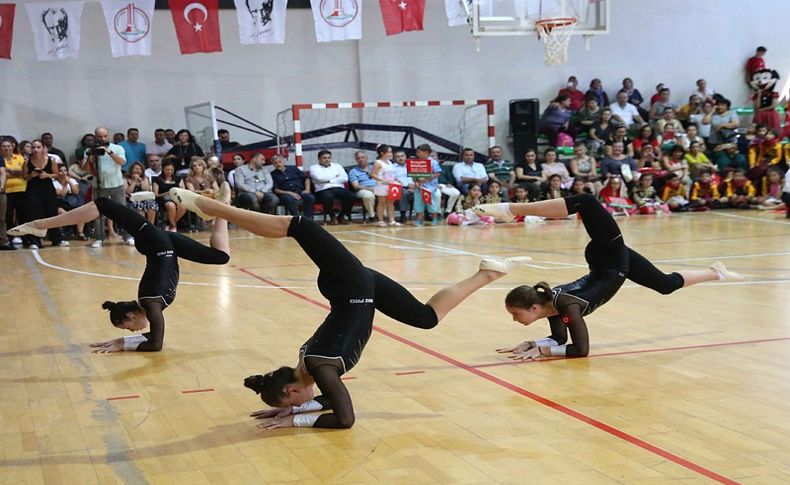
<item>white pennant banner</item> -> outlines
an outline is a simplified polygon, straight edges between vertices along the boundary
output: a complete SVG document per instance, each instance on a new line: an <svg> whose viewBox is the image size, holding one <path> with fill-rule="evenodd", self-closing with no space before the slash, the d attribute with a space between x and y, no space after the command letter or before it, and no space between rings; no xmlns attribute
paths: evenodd
<svg viewBox="0 0 790 485"><path fill-rule="evenodd" d="M362 39L362 25L361 18L362 0L310 0L314 19L317 41L326 42Z"/></svg>
<svg viewBox="0 0 790 485"><path fill-rule="evenodd" d="M137 55L150 57L152 48L152 31L155 0L101 0L110 40L113 57L133 56Z"/></svg>
<svg viewBox="0 0 790 485"><path fill-rule="evenodd" d="M287 0L235 0L239 29L240 40L241 44L283 44L285 40L286 16Z"/></svg>
<svg viewBox="0 0 790 485"><path fill-rule="evenodd" d="M81 32L80 27L84 1L73 1L75 2L39 3L25 3L25 8L30 21L38 60L52 60L63 59L77 56L80 48L80 38Z"/></svg>

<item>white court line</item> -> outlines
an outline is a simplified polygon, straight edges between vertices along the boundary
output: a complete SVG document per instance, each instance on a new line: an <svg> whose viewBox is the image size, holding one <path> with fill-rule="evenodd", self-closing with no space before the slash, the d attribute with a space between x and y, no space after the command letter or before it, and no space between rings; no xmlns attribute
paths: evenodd
<svg viewBox="0 0 790 485"><path fill-rule="evenodd" d="M410 246L396 245L384 243L379 243L368 241L364 241L344 239L337 238L338 241L345 243L352 243L357 244L370 245L383 246L388 248L401 250L424 251L429 251L438 252L446 254L457 254L454 252L443 251L438 249L432 248L423 248Z"/></svg>
<svg viewBox="0 0 790 485"><path fill-rule="evenodd" d="M691 258L672 259L658 260L652 261L655 262L663 263L668 262L678 262L700 260L736 259L756 257L781 256L786 255L790 255L790 252L776 252L772 253L761 253L740 255L724 256L701 257Z"/></svg>
<svg viewBox="0 0 790 485"><path fill-rule="evenodd" d="M761 218L732 214L722 213L714 211L708 212L713 215L720 216L729 217L742 219L751 220L759 222L776 224L785 225L790 225L790 222L786 222L780 221Z"/></svg>

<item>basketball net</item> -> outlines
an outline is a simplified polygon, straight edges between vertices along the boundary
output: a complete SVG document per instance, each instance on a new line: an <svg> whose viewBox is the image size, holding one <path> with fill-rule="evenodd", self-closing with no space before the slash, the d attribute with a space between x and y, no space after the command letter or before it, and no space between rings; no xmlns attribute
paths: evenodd
<svg viewBox="0 0 790 485"><path fill-rule="evenodd" d="M568 49L570 38L577 22L576 18L547 18L535 22L538 38L543 41L545 49L545 63L549 65L567 64L568 56Z"/></svg>

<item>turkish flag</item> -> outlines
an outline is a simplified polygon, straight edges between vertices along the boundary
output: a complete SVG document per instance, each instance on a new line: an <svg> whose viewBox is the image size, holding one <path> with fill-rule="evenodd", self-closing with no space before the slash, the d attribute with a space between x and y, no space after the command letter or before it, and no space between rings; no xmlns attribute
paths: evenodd
<svg viewBox="0 0 790 485"><path fill-rule="evenodd" d="M422 188L420 189L422 201L427 205L432 205L433 200L433 192L428 189Z"/></svg>
<svg viewBox="0 0 790 485"><path fill-rule="evenodd" d="M13 33L13 28L15 12L15 4L0 4L0 58L7 59L11 59L11 52Z"/></svg>
<svg viewBox="0 0 790 485"><path fill-rule="evenodd" d="M387 199L391 201L396 201L400 200L403 192L402 184L390 182L388 186L388 190Z"/></svg>
<svg viewBox="0 0 790 485"><path fill-rule="evenodd" d="M423 30L423 21L425 5L425 0L379 0L383 20L387 36L395 35L407 31L419 31Z"/></svg>
<svg viewBox="0 0 790 485"><path fill-rule="evenodd" d="M180 48L181 54L221 52L222 48L220 37L218 0L169 0L170 7Z"/></svg>

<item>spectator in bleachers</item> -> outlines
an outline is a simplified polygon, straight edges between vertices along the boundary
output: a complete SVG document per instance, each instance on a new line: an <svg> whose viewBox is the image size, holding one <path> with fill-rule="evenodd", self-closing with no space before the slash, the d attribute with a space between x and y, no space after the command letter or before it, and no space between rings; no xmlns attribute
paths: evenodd
<svg viewBox="0 0 790 485"><path fill-rule="evenodd" d="M119 145L124 141L125 141L125 136L122 132L118 132L114 134L113 135L113 143Z"/></svg>
<svg viewBox="0 0 790 485"><path fill-rule="evenodd" d="M467 194L469 185L475 183L481 185L485 184L488 179L488 175L483 164L475 161L475 153L473 149L469 148L464 148L461 155L462 160L454 165L452 171L455 182L461 194Z"/></svg>
<svg viewBox="0 0 790 485"><path fill-rule="evenodd" d="M235 170L235 184L237 193L236 202L236 206L240 208L272 214L279 203L279 198L273 193L273 181L269 171L264 168L265 158L263 154L258 153L253 156L248 165L243 165ZM187 188L189 188L188 180L187 182Z"/></svg>
<svg viewBox="0 0 790 485"><path fill-rule="evenodd" d="M174 145L178 143L176 132L173 129L169 128L165 130L165 138L167 142L174 146Z"/></svg>
<svg viewBox="0 0 790 485"><path fill-rule="evenodd" d="M737 138L738 151L748 157L750 147L751 147L754 140L759 136L763 138L767 132L767 126L760 130L762 133L758 135L758 127L756 123L752 122L746 127L745 133L741 133Z"/></svg>
<svg viewBox="0 0 790 485"><path fill-rule="evenodd" d="M573 183L569 192L569 196L583 194L589 194L590 192L586 189L583 181L578 179L574 179L574 183ZM522 200L517 202L523 202Z"/></svg>
<svg viewBox="0 0 790 485"><path fill-rule="evenodd" d="M540 200L542 194L541 187L544 181L542 169L537 159L537 151L533 148L528 148L525 153L522 161L515 166L516 182L518 186L522 187L526 190L529 201L532 202Z"/></svg>
<svg viewBox="0 0 790 485"><path fill-rule="evenodd" d="M585 94L585 98L592 96L596 98L600 107L604 108L610 105L609 99L607 94L603 88L601 80L597 78L591 80L588 91Z"/></svg>
<svg viewBox="0 0 790 485"><path fill-rule="evenodd" d="M669 172L668 178L673 174L677 176L679 183L684 184L686 195L691 191L692 180L689 174L689 165L685 158L685 151L681 145L677 144L672 147L669 153L664 155L662 159L662 167ZM661 198L667 200L666 196Z"/></svg>
<svg viewBox="0 0 790 485"><path fill-rule="evenodd" d="M627 183L631 183L638 175L636 163L632 156L624 153L624 146L622 141L615 141L611 146L611 153L604 158L601 164L601 170L604 180L614 175L624 178Z"/></svg>
<svg viewBox="0 0 790 485"><path fill-rule="evenodd" d="M621 177L617 175L613 175L607 178L601 190L598 195L598 198L606 210L613 215L627 215L633 213L636 209L635 205L628 195L628 190Z"/></svg>
<svg viewBox="0 0 790 485"><path fill-rule="evenodd" d="M591 153L596 156L603 153L606 142L609 138L617 125L612 122L612 113L610 109L606 108L601 111L601 121L593 125L588 132L588 147Z"/></svg>
<svg viewBox="0 0 790 485"><path fill-rule="evenodd" d="M790 169L784 174L783 190L782 191L781 200L785 203L786 213L786 218L790 220Z"/></svg>
<svg viewBox="0 0 790 485"><path fill-rule="evenodd" d="M696 90L692 94L692 96L695 95L699 96L700 100L700 104L705 100L712 100L714 95L716 94L716 91L708 85L706 79L698 79L696 82Z"/></svg>
<svg viewBox="0 0 790 485"><path fill-rule="evenodd" d="M53 180L53 184L57 196L58 206L58 214L66 212L77 208L85 204L85 200L81 192L80 186L77 179L71 177L69 168L64 165L58 165L58 175ZM76 223L76 239L83 241L88 239L84 233L85 222Z"/></svg>
<svg viewBox="0 0 790 485"><path fill-rule="evenodd" d="M24 223L26 219L24 214L25 202L26 181L24 177L24 172L26 161L22 155L14 152L14 143L12 137L4 137L0 139L0 154L2 154L3 164L5 168L5 176L3 183L0 187L5 196L6 203L5 210L0 216L4 218L5 225L6 229ZM18 243L23 242L19 238Z"/></svg>
<svg viewBox="0 0 790 485"><path fill-rule="evenodd" d="M75 162L80 162L84 157L84 151L94 144L95 140L94 134L90 133L86 133L81 139L79 147L75 149L74 156L75 154Z"/></svg>
<svg viewBox="0 0 790 485"><path fill-rule="evenodd" d="M321 203L325 214L330 214L330 224L351 224L351 209L356 196L344 187L348 180L348 175L341 165L332 162L332 153L328 150L322 150L318 152L318 163L309 167L309 174L314 187L316 202ZM335 215L334 200L339 200L341 204L340 215Z"/></svg>
<svg viewBox="0 0 790 485"><path fill-rule="evenodd" d="M237 142L230 140L230 132L226 129L219 129L217 132L217 136L220 142L221 147L223 152L241 145Z"/></svg>
<svg viewBox="0 0 790 485"><path fill-rule="evenodd" d="M376 184L376 180L371 177L372 168L370 167L367 153L361 150L354 153L357 166L352 168L348 172L348 181L355 197L362 201L365 213L362 219L372 222L376 216L375 208L376 198L374 191Z"/></svg>
<svg viewBox="0 0 790 485"><path fill-rule="evenodd" d="M649 112L641 107L644 100L639 90L634 87L634 84L631 78L624 78L622 82L622 89L625 90L628 96L628 102L632 104L637 110L639 115L643 120L648 120Z"/></svg>
<svg viewBox="0 0 790 485"><path fill-rule="evenodd" d="M703 138L706 144L708 143L709 136L710 138L712 117L715 110L714 108L715 104L709 100L705 100L702 104L700 113L689 115L690 122L694 124L697 127L699 135Z"/></svg>
<svg viewBox="0 0 790 485"><path fill-rule="evenodd" d="M717 168L702 150L700 143L695 141L690 144L689 150L685 153L684 157L689 167L689 173L692 180L698 179L702 171L716 172Z"/></svg>
<svg viewBox="0 0 790 485"><path fill-rule="evenodd" d="M782 199L783 179L781 169L777 166L770 166L767 171L761 182L760 187L759 195L756 200L759 209L763 210L776 208L783 204Z"/></svg>
<svg viewBox="0 0 790 485"><path fill-rule="evenodd" d="M185 179L185 187L189 190L210 198L216 198L219 191L219 183L209 174L207 165L204 159L200 158L195 158L191 161L189 173ZM270 192L272 187L271 182L271 178L269 175L268 180L268 184L266 192ZM262 170L268 175L268 171ZM259 200L256 202L263 202Z"/></svg>
<svg viewBox="0 0 790 485"><path fill-rule="evenodd" d="M41 135L40 141L41 140L47 150L47 153L51 156L55 156L56 163L61 164L67 164L68 160L64 152L61 150L53 146L54 140L52 133L46 132Z"/></svg>
<svg viewBox="0 0 790 485"><path fill-rule="evenodd" d="M569 162L570 174L575 181L580 179L583 183L585 188L593 195L597 194L601 187L600 177L597 172L597 167L596 160L587 154L585 145L582 143L577 143L574 148L574 155Z"/></svg>
<svg viewBox="0 0 790 485"><path fill-rule="evenodd" d="M504 200L501 195L501 186L498 181L489 181L486 194L482 196L481 201L484 204L493 204L502 202Z"/></svg>
<svg viewBox="0 0 790 485"><path fill-rule="evenodd" d="M612 150L612 146L615 142L619 142L623 144L624 153L633 158L634 152L633 140L628 136L626 127L622 125L615 126L606 142L605 149L606 155L610 154Z"/></svg>
<svg viewBox="0 0 790 485"><path fill-rule="evenodd" d="M149 153L146 157L146 164L148 168L145 169L144 174L148 180L150 185L154 178L160 176L162 171L162 163L161 156L157 154Z"/></svg>
<svg viewBox="0 0 790 485"><path fill-rule="evenodd" d="M517 186L514 192L514 196L511 200L511 202L518 203L525 203L529 202L528 194L527 190L523 187Z"/></svg>
<svg viewBox="0 0 790 485"><path fill-rule="evenodd" d="M681 122L676 118L676 112L674 108L668 107L664 109L661 119L657 120L655 126L659 133L663 133L665 126L672 125L676 134L681 134L685 132Z"/></svg>
<svg viewBox="0 0 790 485"><path fill-rule="evenodd" d="M548 182L551 175L557 174L561 176L561 184L563 188L569 188L572 183L572 180L565 164L559 161L557 153L555 149L550 147L544 152L544 160L541 167L542 169L542 178Z"/></svg>
<svg viewBox="0 0 790 485"><path fill-rule="evenodd" d="M632 132L635 132L646 124L640 115L637 109L633 104L629 102L628 92L624 89L617 92L617 101L609 106L612 113L613 120L622 125Z"/></svg>
<svg viewBox="0 0 790 485"><path fill-rule="evenodd" d="M755 138L749 150L749 155L748 159L749 167L748 177L756 187L765 175L767 170L770 166L774 166L780 163L782 159L782 148L776 132L772 130L767 130L764 138Z"/></svg>
<svg viewBox="0 0 790 485"><path fill-rule="evenodd" d="M663 117L664 110L667 108L677 109L677 105L670 100L671 93L669 88L663 87L659 92L659 98L656 102L652 104L650 112L650 122L654 124Z"/></svg>
<svg viewBox="0 0 790 485"><path fill-rule="evenodd" d="M415 185L421 190L415 194L414 203L414 211L416 214L414 224L421 227L424 223L426 204L422 196L423 189L426 194L430 194L431 203L427 204L431 217L432 225L437 225L441 222L441 218L437 216L441 211L440 207L441 203L440 198L437 194L438 182L442 172L441 166L437 160L431 157L432 150L429 144L422 144L417 147L416 152L417 159L430 159L432 175L427 177L414 177ZM493 156L496 155L495 149L499 149L498 156L501 162L501 148L497 147L492 147L489 153ZM488 172L488 163L486 166Z"/></svg>
<svg viewBox="0 0 790 485"><path fill-rule="evenodd" d="M25 200L25 222L57 215L57 197L52 180L57 177L57 158L48 154L47 149L41 140L32 140L32 155L25 165L24 177L27 181ZM60 228L54 228L47 231L47 235L53 246L69 246L68 242L63 240ZM29 238L22 244L31 249L37 249L42 247L42 240L36 236L25 236Z"/></svg>
<svg viewBox="0 0 790 485"><path fill-rule="evenodd" d="M186 209L182 206L175 203L169 196L169 190L175 187L184 188L183 179L177 175L175 171L175 165L172 160L168 160L163 163L162 172L160 176L153 179L152 186L160 210L166 215L167 221L167 226L166 230L172 232L177 232L177 223L186 214Z"/></svg>
<svg viewBox="0 0 790 485"><path fill-rule="evenodd" d="M732 178L728 180L724 183L725 187L725 195L728 200L728 205L733 208L744 209L749 209L754 204L756 204L756 190L754 186L747 177L743 169L738 168L733 173Z"/></svg>
<svg viewBox="0 0 790 485"><path fill-rule="evenodd" d="M657 157L660 153L660 142L655 135L652 127L646 124L639 130L639 134L633 139L634 152L639 155L642 151L642 148L646 146L651 148Z"/></svg>
<svg viewBox="0 0 790 485"><path fill-rule="evenodd" d="M13 152L20 154L26 162L28 160L32 152L32 145L30 141L26 140L19 141L18 148Z"/></svg>
<svg viewBox="0 0 790 485"><path fill-rule="evenodd" d="M643 145L638 154L637 165L640 172L649 172L655 174L663 170L660 159L653 148L648 145Z"/></svg>
<svg viewBox="0 0 790 485"><path fill-rule="evenodd" d="M309 177L301 170L297 167L292 165L286 166L284 158L278 155L274 155L271 160L274 168L271 174L274 188L274 192L285 207L287 213L293 216L298 216L298 206L302 205L305 217L312 219L314 214L315 197L311 192L311 182Z"/></svg>
<svg viewBox="0 0 790 485"><path fill-rule="evenodd" d="M644 173L640 178L638 182L632 190L631 197L635 204L640 214L654 214L661 210L664 203L659 197L657 192L653 184L653 175L650 173Z"/></svg>
<svg viewBox="0 0 790 485"><path fill-rule="evenodd" d="M753 73L758 70L765 68L765 64L764 57L767 51L766 47L760 46L756 49L755 55L749 58L745 66L745 80L748 85L751 82Z"/></svg>
<svg viewBox="0 0 790 485"><path fill-rule="evenodd" d="M132 164L127 172L125 183L125 190L127 197L138 192L151 192L152 187L144 173L144 167L139 161ZM144 200L138 201L129 199L128 205L136 210L147 219L149 223L155 226L158 209L158 205L155 199Z"/></svg>
<svg viewBox="0 0 790 485"><path fill-rule="evenodd" d="M689 102L683 105L677 110L676 117L684 126L688 126L691 122L691 116L702 112L702 104L703 98L696 94L692 94L689 98Z"/></svg>
<svg viewBox="0 0 790 485"><path fill-rule="evenodd" d="M681 138L681 144L683 145L684 149L688 150L692 143L699 143L701 151L705 152L707 151L707 147L703 138L699 136L697 127L693 123L687 127L685 136Z"/></svg>
<svg viewBox="0 0 790 485"><path fill-rule="evenodd" d="M126 157L126 162L122 168L127 173L133 163L145 164L146 148L145 144L139 142L139 130L136 128L129 128L127 131L127 136L125 140L119 144L124 150Z"/></svg>
<svg viewBox="0 0 790 485"><path fill-rule="evenodd" d="M717 102L715 111L711 117L711 133L707 144L714 147L719 144L732 142L737 134L737 129L739 126L739 119L737 113L731 110L731 102L726 99L722 99Z"/></svg>
<svg viewBox="0 0 790 485"><path fill-rule="evenodd" d="M105 127L97 127L94 132L96 143L102 146L86 151L86 157L95 169L98 177L98 186L93 190L94 199L100 197L108 198L119 204L126 205L123 176L121 168L125 162L125 153L122 147L113 143L109 143L109 130ZM100 225L105 218L99 216L94 223L94 229L96 240L91 244L91 248L102 248L104 243L104 228ZM120 235L115 232L115 228L112 220L106 219L107 227L111 238L120 239Z"/></svg>
<svg viewBox="0 0 790 485"><path fill-rule="evenodd" d="M717 166L718 172L724 176L728 176L733 170L739 169L748 170L748 163L746 157L738 151L737 145L734 143L718 144L714 149L713 163Z"/></svg>
<svg viewBox="0 0 790 485"><path fill-rule="evenodd" d="M227 180L230 186L234 193L236 192L235 177L235 173L238 168L246 164L246 160L244 158L242 154L237 153L233 155L232 160L234 167L227 175Z"/></svg>
<svg viewBox="0 0 790 485"><path fill-rule="evenodd" d="M389 199L389 194L390 184L395 181L394 164L391 160L393 156L391 146L384 144L380 144L376 150L377 158L370 172L370 178L376 182L373 191L376 197L376 217L378 226L381 227L388 225L393 226L400 226L400 223L395 220L394 200ZM387 222L384 221L384 213L387 212Z"/></svg>
<svg viewBox="0 0 790 485"><path fill-rule="evenodd" d="M402 185L402 190L400 199L398 203L398 209L400 213L400 220L401 224L406 223L406 214L412 206L415 193L415 185L413 179L408 175L406 163L407 157L405 151L401 149L397 149L393 152L394 162L394 166L393 170L395 175L395 179Z"/></svg>
<svg viewBox="0 0 790 485"><path fill-rule="evenodd" d="M701 171L698 179L693 184L691 193L689 198L690 202L690 209L695 210L707 210L720 208L727 205L727 198L721 196L717 186L713 181L711 172L707 170Z"/></svg>
<svg viewBox="0 0 790 485"><path fill-rule="evenodd" d="M452 165L445 166L442 166L442 171L439 177L438 182L437 195L442 205L440 208L442 215L445 216L452 211L457 201L461 194L460 190L455 187L455 180L452 174ZM438 156L435 151L432 155L433 159L438 159ZM445 195L447 199L445 204Z"/></svg>
<svg viewBox="0 0 790 485"><path fill-rule="evenodd" d="M650 104L651 108L657 101L661 99L661 90L665 88L665 85L662 83L660 83L656 85L654 94L651 96L650 100Z"/></svg>
<svg viewBox="0 0 790 485"><path fill-rule="evenodd" d="M154 132L154 142L148 145L147 146L147 152L153 154L159 155L161 157L165 157L168 153L173 147L171 143L167 141L165 134L165 130L161 128L157 128Z"/></svg>
<svg viewBox="0 0 790 485"><path fill-rule="evenodd" d="M576 76L570 76L565 87L559 90L558 96L568 96L570 99L569 109L574 112L579 111L584 106L585 96L583 92L577 89L578 83Z"/></svg>
<svg viewBox="0 0 790 485"><path fill-rule="evenodd" d="M217 155L211 154L213 155L209 155L206 159L207 170L210 171L213 169L220 169L220 171L222 167L222 163Z"/></svg>
<svg viewBox="0 0 790 485"><path fill-rule="evenodd" d="M7 236L7 232L6 216L8 211L7 181L8 175L6 165L6 159L11 163L14 157L18 157L16 162L24 163L21 156L13 153L13 145L10 140L3 138L0 141L0 171L0 251L5 250L15 250L15 248Z"/></svg>
<svg viewBox="0 0 790 485"><path fill-rule="evenodd" d="M564 197L568 193L561 188L562 181L562 177L558 172L549 176L547 185L545 193L545 199L556 199Z"/></svg>
<svg viewBox="0 0 790 485"><path fill-rule="evenodd" d="M562 132L568 133L569 129L569 124L572 112L569 108L571 99L564 95L558 97L549 103L538 122L538 132L547 136L549 140L549 145L556 146L558 134Z"/></svg>
<svg viewBox="0 0 790 485"><path fill-rule="evenodd" d="M181 176L185 176L189 170L191 161L193 157L203 157L204 153L200 146L198 146L190 131L186 129L180 129L177 135L177 143L172 147L163 160L173 160L175 165L177 174Z"/></svg>
<svg viewBox="0 0 790 485"><path fill-rule="evenodd" d="M662 154L666 154L672 150L676 146L682 146L682 139L677 132L675 126L672 124L666 124L660 134L658 139L660 144L660 149Z"/></svg>
<svg viewBox="0 0 790 485"><path fill-rule="evenodd" d="M474 183L470 185L466 194L459 198L454 211L458 214L462 214L467 210L482 204L483 193L480 185Z"/></svg>
<svg viewBox="0 0 790 485"><path fill-rule="evenodd" d="M489 149L489 159L485 166L486 172L490 181L499 181L503 197L507 197L508 192L515 187L515 167L513 163L502 158L503 152L501 146L494 146Z"/></svg>
<svg viewBox="0 0 790 485"><path fill-rule="evenodd" d="M585 100L584 108L578 111L576 119L577 127L577 131L580 133L588 133L591 127L600 122L602 111L597 102L596 98L591 97Z"/></svg>
<svg viewBox="0 0 790 485"><path fill-rule="evenodd" d="M686 212L689 208L688 192L686 186L682 184L680 178L674 173L670 173L667 177L662 193L662 198L666 203L670 210L674 212Z"/></svg>

